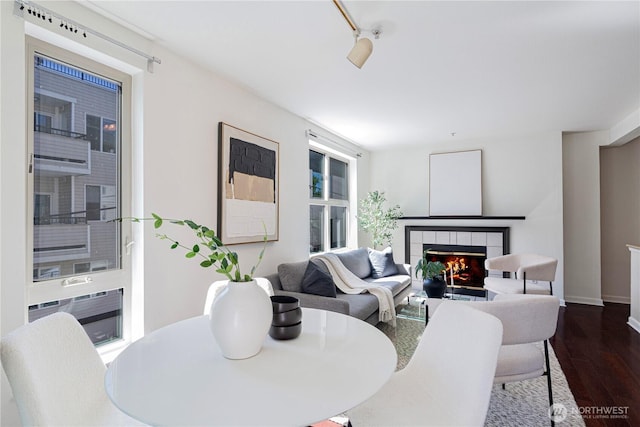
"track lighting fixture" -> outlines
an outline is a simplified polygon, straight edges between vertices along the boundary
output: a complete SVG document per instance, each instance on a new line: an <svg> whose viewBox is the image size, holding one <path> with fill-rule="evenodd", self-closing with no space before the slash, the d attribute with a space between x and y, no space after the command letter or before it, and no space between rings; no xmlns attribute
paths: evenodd
<svg viewBox="0 0 640 427"><path fill-rule="evenodd" d="M373 49L373 44L370 39L366 38L359 38L359 34L355 33L355 44L347 56L347 59L357 67L361 68L371 54Z"/></svg>
<svg viewBox="0 0 640 427"><path fill-rule="evenodd" d="M361 69L373 51L373 44L370 39L361 36L361 30L354 22L340 1L341 0L332 0L352 30L355 38L355 44L347 56L347 59L357 67ZM381 33L381 29L375 29L370 32L378 39Z"/></svg>

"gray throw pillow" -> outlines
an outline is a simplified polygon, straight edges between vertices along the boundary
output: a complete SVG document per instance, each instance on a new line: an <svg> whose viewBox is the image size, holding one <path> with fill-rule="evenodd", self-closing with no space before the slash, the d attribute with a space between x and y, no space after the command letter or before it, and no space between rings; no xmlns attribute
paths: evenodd
<svg viewBox="0 0 640 427"><path fill-rule="evenodd" d="M350 250L345 252L337 253L336 255L345 266L349 270L358 277L362 279L371 276L371 266L368 255L367 248L357 248L359 249Z"/></svg>
<svg viewBox="0 0 640 427"><path fill-rule="evenodd" d="M277 269L283 290L293 292L301 292L302 280L309 261L300 261L302 262L286 263L280 264Z"/></svg>
<svg viewBox="0 0 640 427"><path fill-rule="evenodd" d="M372 269L372 278L380 278L398 274L398 269L394 260L391 247L388 247L382 251L378 251L373 249L368 248L368 254Z"/></svg>
<svg viewBox="0 0 640 427"><path fill-rule="evenodd" d="M313 262L309 262L303 277L301 289L303 293L313 294L328 297L336 298L336 287L331 275L323 271Z"/></svg>

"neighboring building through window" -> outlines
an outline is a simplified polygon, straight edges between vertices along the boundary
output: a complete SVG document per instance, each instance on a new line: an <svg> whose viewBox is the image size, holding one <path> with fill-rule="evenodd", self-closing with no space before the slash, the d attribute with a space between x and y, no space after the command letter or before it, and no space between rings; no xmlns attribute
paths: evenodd
<svg viewBox="0 0 640 427"><path fill-rule="evenodd" d="M350 194L351 176L356 176L350 172L351 159L347 156L341 156L331 150L324 150L319 145L315 145L309 151L310 227L310 253L319 253L347 247L349 243L350 227L350 205L352 201Z"/></svg>
<svg viewBox="0 0 640 427"><path fill-rule="evenodd" d="M129 227L109 220L130 215L130 172L129 167L130 139L121 133L124 121L130 121L123 112L123 105L129 105L131 80L129 76L50 45L29 39L30 55L33 61L29 77L30 94L27 99L33 121L29 138L30 166L29 183L32 192L31 253L33 280L28 287L29 321L33 320L55 311L63 310L75 315L96 344L104 344L125 338L124 333L131 316L122 309L131 307L131 277L128 259L122 256L123 231Z"/></svg>
<svg viewBox="0 0 640 427"><path fill-rule="evenodd" d="M117 125L115 120L109 119L87 114L86 119L86 138L91 144L91 149L95 151L99 151L116 154L116 133Z"/></svg>

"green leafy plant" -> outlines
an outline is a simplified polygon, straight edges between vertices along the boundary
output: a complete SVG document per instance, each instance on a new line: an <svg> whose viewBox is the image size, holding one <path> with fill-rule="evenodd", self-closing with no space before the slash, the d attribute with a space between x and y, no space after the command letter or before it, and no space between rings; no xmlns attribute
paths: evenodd
<svg viewBox="0 0 640 427"><path fill-rule="evenodd" d="M384 192L373 191L368 193L364 199L360 200L357 218L360 228L366 232L371 233L373 247L377 248L385 244L390 244L392 239L392 233L397 227L397 220L403 215L398 205L385 209L383 206L386 200Z"/></svg>
<svg viewBox="0 0 640 427"><path fill-rule="evenodd" d="M415 267L416 271L415 274L417 279L421 274L423 280L430 279L436 279L443 280L443 272L446 268L442 262L438 261L427 261L427 251L424 251L423 258L419 260Z"/></svg>
<svg viewBox="0 0 640 427"><path fill-rule="evenodd" d="M163 218L153 212L151 218L119 218L115 221L129 220L133 222L153 221L154 228L159 229L167 222L174 225L181 226L187 226L193 231L196 237L196 242L191 245L186 245L179 242L166 234L155 234L159 239L171 241L170 249L184 249L186 258L194 258L201 259L200 266L205 268L214 267L216 272L225 275L230 281L237 282L247 282L252 280L254 272L261 262L266 248L267 240L267 234L265 226L265 234L263 238L263 247L259 255L257 263L252 267L249 274L242 274L238 256L238 254L228 249L216 235L215 231L203 225L200 225L191 220L180 220ZM210 253L204 254L201 249L207 249Z"/></svg>

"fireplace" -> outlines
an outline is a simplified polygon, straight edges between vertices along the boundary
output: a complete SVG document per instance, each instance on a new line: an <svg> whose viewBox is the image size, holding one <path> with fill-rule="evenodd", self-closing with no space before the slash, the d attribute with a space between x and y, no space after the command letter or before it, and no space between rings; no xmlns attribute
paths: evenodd
<svg viewBox="0 0 640 427"><path fill-rule="evenodd" d="M454 226L422 226L413 225L405 227L405 262L410 264L414 267L422 257L425 250L429 250L429 260L440 260L447 268L448 293L462 294L476 296L485 296L483 284L486 273L484 269L484 259L509 254L509 227L476 227ZM416 278L414 273L412 287L416 289L422 289L422 280ZM502 277L502 273L493 271L488 274L497 277ZM451 286L451 271L453 267L454 286Z"/></svg>
<svg viewBox="0 0 640 427"><path fill-rule="evenodd" d="M427 244L423 244L423 252L428 261L441 261L445 266L445 279L449 293L460 294L469 294L473 295L484 296L484 292L483 288L485 275L484 261L486 260L486 246L447 245Z"/></svg>

